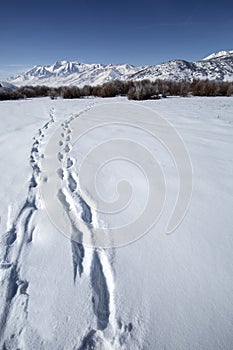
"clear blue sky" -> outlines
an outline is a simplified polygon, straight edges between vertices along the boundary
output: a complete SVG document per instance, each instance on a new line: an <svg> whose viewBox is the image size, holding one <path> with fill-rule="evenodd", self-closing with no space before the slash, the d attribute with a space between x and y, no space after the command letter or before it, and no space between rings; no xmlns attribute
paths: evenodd
<svg viewBox="0 0 233 350"><path fill-rule="evenodd" d="M51 64L58 60L67 60L80 61L88 63L130 63L136 65L155 64L178 58L189 60L197 60L215 51L233 49L233 2L229 0L213 1L207 0L203 3L199 1L149 0L132 1L92 0L78 0L52 1L14 0L1 2L0 17L0 79L31 67L37 64Z"/></svg>

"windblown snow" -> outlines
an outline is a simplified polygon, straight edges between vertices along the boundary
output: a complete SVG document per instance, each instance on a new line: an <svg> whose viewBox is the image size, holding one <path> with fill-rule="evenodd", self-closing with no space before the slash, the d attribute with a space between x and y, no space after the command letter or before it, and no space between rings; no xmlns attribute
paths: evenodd
<svg viewBox="0 0 233 350"><path fill-rule="evenodd" d="M67 162L59 170L62 185L59 197L72 222L74 216L78 217L84 227L89 228L98 224L98 219L81 196L78 186L78 175L75 171L75 165L84 149L78 149L79 154L72 143L72 120L99 104L104 103L102 99L94 98L71 100L52 100L45 98L29 100L0 102L1 180L2 187L0 215L1 219L0 266L0 348L7 350L95 349L118 350L185 349L226 350L232 349L233 339L232 327L233 317L233 221L232 217L233 195L232 181L233 173L232 151L233 135L233 97L204 98L179 98L174 97L156 101L132 102L122 98L106 99L105 103L117 102L132 103L149 107L161 115L175 127L185 142L193 164L193 193L190 207L182 223L172 235L165 235L165 229L176 195L177 186L176 173L172 161L166 151L148 135L127 129L127 136L141 142L159 157L165 172L169 191L163 213L157 225L139 240L125 247L108 249L93 249L71 240L61 234L51 222L43 205L39 189L41 165L47 141L58 128L62 129L58 142L58 158L68 153ZM119 137L117 129L99 132L99 139L103 141L110 137ZM101 189L107 193L110 180L108 167ZM82 231L74 229L73 235L82 235ZM126 170L121 163L123 174L129 176ZM89 139L90 144L96 140ZM143 198L135 198L140 202Z"/></svg>

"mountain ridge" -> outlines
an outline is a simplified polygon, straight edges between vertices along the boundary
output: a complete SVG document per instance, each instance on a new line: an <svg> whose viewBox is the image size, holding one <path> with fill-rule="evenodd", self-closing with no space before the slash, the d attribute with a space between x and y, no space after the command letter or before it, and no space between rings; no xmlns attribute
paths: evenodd
<svg viewBox="0 0 233 350"><path fill-rule="evenodd" d="M47 85L51 86L72 85L77 85L81 87L85 85L96 85L115 80L137 80L148 79L153 80L158 79L179 81L186 80L191 81L194 79L206 79L224 81L233 81L233 50L231 51L220 51L212 54L196 62L191 62L181 59L173 60L159 64L148 66L136 66L128 64L110 64L106 65L98 63L84 63L72 61L71 62L64 60L58 61L51 65L37 65L23 73L17 75L8 79L9 82L17 86L26 85Z"/></svg>
<svg viewBox="0 0 233 350"><path fill-rule="evenodd" d="M9 89L14 90L18 88L14 85L6 81L0 80L0 90L3 89Z"/></svg>

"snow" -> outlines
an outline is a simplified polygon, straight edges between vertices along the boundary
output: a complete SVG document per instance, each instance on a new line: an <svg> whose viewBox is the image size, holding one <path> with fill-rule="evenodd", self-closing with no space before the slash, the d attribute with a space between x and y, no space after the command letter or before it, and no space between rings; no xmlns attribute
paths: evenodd
<svg viewBox="0 0 233 350"><path fill-rule="evenodd" d="M17 86L24 85L46 85L50 86L73 85L83 86L87 84L96 85L101 84L104 82L125 78L138 71L138 69L143 67L135 67L131 65L119 64L111 64L107 65L97 64L88 64L75 62L59 61L52 65L42 66L36 66L23 73L9 79L9 81L14 82Z"/></svg>
<svg viewBox="0 0 233 350"><path fill-rule="evenodd" d="M231 56L232 53L233 55L233 50L229 50L231 51L220 51L216 53L213 53L202 59L204 60L208 60L216 58L219 58L225 56L225 57L227 56Z"/></svg>
<svg viewBox="0 0 233 350"><path fill-rule="evenodd" d="M59 61L52 65L40 66L36 66L23 73L9 79L10 82L18 86L25 85L46 85L50 86L73 85L77 85L81 87L87 84L92 85L96 85L118 79L123 80L137 80L148 79L152 80L159 79L168 79L177 81L199 79L207 79L225 81L233 81L233 70L232 61L233 51L221 51L196 62L189 62L182 60L175 60L151 66L135 66L127 64L111 64L107 65L99 64L90 64L64 61Z"/></svg>
<svg viewBox="0 0 233 350"><path fill-rule="evenodd" d="M233 243L232 226L233 128L233 98L207 98L203 97L187 98L174 97L155 101L131 102L124 98L65 100L52 100L45 98L0 102L1 180L2 185L0 214L1 218L0 269L1 288L0 293L0 348L16 350L46 349L90 349L92 344L94 349L125 349L130 350L149 349L203 349L208 350L231 349L233 341L232 328L233 316ZM39 184L42 180L36 166L41 166L47 143L55 131L59 132L62 122L66 133L72 120L84 110L92 110L97 104L121 102L150 108L162 116L174 126L186 144L193 166L193 193L189 209L183 221L172 235L165 235L165 228L176 198L177 184L176 171L166 150L149 135L129 128L122 134L121 128L106 128L95 134L100 141L124 135L141 143L158 156L165 171L168 194L163 212L156 226L136 242L120 248L95 250L84 246L84 256L82 261L82 247L59 232L49 219L38 188L33 181ZM98 179L99 190L104 190L103 195L114 199L113 189L114 177L110 176L115 167L116 176L120 176L119 167L127 178L132 170L132 164L128 167L121 161L120 166L109 167L99 173L105 180ZM87 148L97 140L90 135L83 144L74 146L71 151L72 159L77 165ZM75 192L71 194L67 185L67 197L76 210L85 211L84 225L88 223L90 211L82 202L74 203ZM145 199L139 190L145 188L141 176L135 172L135 195L140 203ZM79 182L74 166L66 169L64 183L69 185L69 174L73 175L74 184ZM93 225L98 225L100 217L93 214ZM78 269L83 266L83 273Z"/></svg>
<svg viewBox="0 0 233 350"><path fill-rule="evenodd" d="M8 82L2 81L0 81L0 90L1 88L16 89L16 86Z"/></svg>

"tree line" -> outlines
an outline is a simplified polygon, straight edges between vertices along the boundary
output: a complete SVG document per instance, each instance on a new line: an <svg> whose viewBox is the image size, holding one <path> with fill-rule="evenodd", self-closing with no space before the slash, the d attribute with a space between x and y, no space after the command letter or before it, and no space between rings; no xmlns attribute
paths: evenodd
<svg viewBox="0 0 233 350"><path fill-rule="evenodd" d="M158 79L152 82L152 81L146 79L141 81L123 81L117 80L105 83L96 86L86 85L80 88L76 86L62 86L57 88L45 86L23 86L14 90L6 88L0 88L0 100L13 100L27 98L44 97L48 96L52 99L60 98L67 99L74 99L91 96L98 97L105 97L126 96L131 100L135 100L158 99L162 97L173 96L180 96L184 97L191 96L233 96L233 82L224 82L209 80L194 80L191 82L185 81L177 82L169 80L162 80Z"/></svg>

